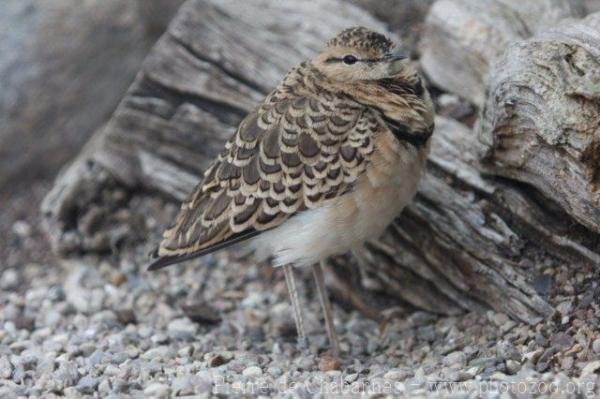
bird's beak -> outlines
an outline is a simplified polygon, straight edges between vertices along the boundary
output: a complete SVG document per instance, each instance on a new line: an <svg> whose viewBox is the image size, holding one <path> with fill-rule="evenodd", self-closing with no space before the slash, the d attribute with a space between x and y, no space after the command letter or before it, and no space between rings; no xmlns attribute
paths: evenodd
<svg viewBox="0 0 600 399"><path fill-rule="evenodd" d="M404 51L400 50L395 52L386 54L383 58L385 62L391 62L400 61L409 58L407 53Z"/></svg>

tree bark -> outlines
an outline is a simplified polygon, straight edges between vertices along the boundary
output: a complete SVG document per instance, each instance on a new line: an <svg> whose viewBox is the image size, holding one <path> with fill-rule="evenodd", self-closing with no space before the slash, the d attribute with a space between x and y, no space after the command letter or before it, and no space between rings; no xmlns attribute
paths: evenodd
<svg viewBox="0 0 600 399"><path fill-rule="evenodd" d="M485 144L485 170L490 173L531 184L543 192L546 197L555 200L574 219L596 233L600 233L600 13L596 13L577 23L570 21L526 41L510 45L501 60L491 72L490 91L479 127L480 136Z"/></svg>
<svg viewBox="0 0 600 399"><path fill-rule="evenodd" d="M248 2L191 0L186 2L147 60L137 78L106 127L96 135L77 159L60 175L42 207L54 249L62 254L107 250L123 235L120 225L134 222L119 219L119 208L136 208L126 192L167 196L179 201L189 194L207 166L241 118L274 86L289 67L315 54L333 34L350 25L365 25L384 32L384 27L358 8L335 0L288 2ZM554 312L544 298L548 281L535 266L542 259L566 261L586 266L600 264L599 236L577 223L565 229L564 220L572 220L568 212L539 200L538 188L522 184L520 179L487 177L478 159L487 148L478 143L476 132L452 119L438 117L427 173L415 200L381 238L356 249L351 256L338 256L329 261L328 283L341 298L374 318L383 318L387 310L407 306L444 314L455 314L468 310L495 309L532 324ZM563 151L555 145L548 148L560 157Z"/></svg>
<svg viewBox="0 0 600 399"><path fill-rule="evenodd" d="M426 20L425 33L421 48L423 69L432 83L443 89L457 94L479 107L484 103L489 71L494 62L500 57L509 42L521 40L556 24L561 20L568 17L579 18L585 16L585 6L583 0L526 1L518 0L438 0L433 6Z"/></svg>

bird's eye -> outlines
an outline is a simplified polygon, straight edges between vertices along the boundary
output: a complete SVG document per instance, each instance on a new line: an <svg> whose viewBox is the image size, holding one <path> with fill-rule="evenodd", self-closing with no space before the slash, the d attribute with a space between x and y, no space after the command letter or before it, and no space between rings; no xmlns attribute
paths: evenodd
<svg viewBox="0 0 600 399"><path fill-rule="evenodd" d="M355 56L351 55L347 55L342 58L344 59L342 59L345 64L350 65L354 64L357 62L357 58Z"/></svg>

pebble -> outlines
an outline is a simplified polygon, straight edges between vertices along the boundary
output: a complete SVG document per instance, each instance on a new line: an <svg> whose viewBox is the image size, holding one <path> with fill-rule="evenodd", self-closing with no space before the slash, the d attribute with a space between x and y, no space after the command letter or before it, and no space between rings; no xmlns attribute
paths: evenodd
<svg viewBox="0 0 600 399"><path fill-rule="evenodd" d="M250 366L243 370L242 375L249 377L254 377L259 376L263 374L263 372L261 368L257 366Z"/></svg>
<svg viewBox="0 0 600 399"><path fill-rule="evenodd" d="M78 382L80 377L79 372L76 365L70 362L64 362L59 365L57 371L53 374L54 379L57 383L59 389L63 389L68 387L73 386Z"/></svg>
<svg viewBox="0 0 600 399"><path fill-rule="evenodd" d="M153 335L152 336L150 339L153 344L158 344L160 345L165 344L169 342L169 338L166 334L162 333L158 333Z"/></svg>
<svg viewBox="0 0 600 399"><path fill-rule="evenodd" d="M520 361L522 356L512 343L508 341L499 341L496 346L496 356L499 361L511 360Z"/></svg>
<svg viewBox="0 0 600 399"><path fill-rule="evenodd" d="M595 360L597 361L592 361L588 363L584 366L582 367L581 376L585 376L590 375L594 373L598 370L600 369L600 360Z"/></svg>
<svg viewBox="0 0 600 399"><path fill-rule="evenodd" d="M221 318L216 310L210 306L206 304L200 303L189 303L181 306L184 313L189 319L195 322L203 324L216 324L220 322Z"/></svg>
<svg viewBox="0 0 600 399"><path fill-rule="evenodd" d="M9 379L12 375L13 371L13 367L11 363L8 359L7 357L3 356L1 357L0 358L0 378L5 379Z"/></svg>
<svg viewBox="0 0 600 399"><path fill-rule="evenodd" d="M506 369L508 373L508 374L513 375L517 373L521 368L521 364L514 360L510 359L506 361Z"/></svg>
<svg viewBox="0 0 600 399"><path fill-rule="evenodd" d="M320 370L325 372L335 370L340 370L342 365L340 360L337 358L329 356L323 356L319 361L319 362L318 366Z"/></svg>
<svg viewBox="0 0 600 399"><path fill-rule="evenodd" d="M115 310L115 313L119 322L124 325L132 324L136 324L137 322L137 318L133 309L129 308L123 308Z"/></svg>
<svg viewBox="0 0 600 399"><path fill-rule="evenodd" d="M19 284L20 277L18 272L11 268L12 269L7 269L2 272L2 276L0 286L4 290L11 290L16 288Z"/></svg>
<svg viewBox="0 0 600 399"><path fill-rule="evenodd" d="M155 358L159 358L166 359L173 357L173 350L168 346L164 345L162 346L154 347L143 353L140 357L146 360L151 360Z"/></svg>
<svg viewBox="0 0 600 399"><path fill-rule="evenodd" d="M220 354L213 355L215 356L210 357L207 363L208 367L212 367L211 368L220 366L225 364L229 361L228 360Z"/></svg>
<svg viewBox="0 0 600 399"><path fill-rule="evenodd" d="M451 367L458 368L462 368L466 365L467 361L466 354L461 351L456 351L451 353L444 357L443 362L444 365Z"/></svg>
<svg viewBox="0 0 600 399"><path fill-rule="evenodd" d="M170 389L168 385L161 383L156 382L148 385L143 391L146 396L159 399L165 398L169 398Z"/></svg>
<svg viewBox="0 0 600 399"><path fill-rule="evenodd" d="M272 376L274 377L278 377L282 375L283 374L283 370L280 367L276 366L269 366L267 369L267 373Z"/></svg>
<svg viewBox="0 0 600 399"><path fill-rule="evenodd" d="M411 376L411 373L406 370L402 369L392 369L390 370L384 374L384 379L394 381L403 381L407 378Z"/></svg>
<svg viewBox="0 0 600 399"><path fill-rule="evenodd" d="M494 312L444 317L425 312L402 312L403 320L388 323L384 336L380 337L378 324L356 313L336 308L335 317L344 355L340 360L317 352L327 347L327 337L321 324L318 301L303 301L308 308L307 327L311 332L311 352L297 351L295 344L295 331L284 282L268 277L266 283L257 277L268 271L253 264L237 267L225 267L238 262L224 256L213 258L218 264L206 283L203 269L172 268L168 273L147 275L139 272L142 262L130 259L126 279L113 280L118 274L113 266L100 273L92 264L72 264L62 273L44 275L47 280L31 277L18 268L15 278L22 283L36 282L20 291L0 292L0 397L45 397L54 395L76 398L84 396L110 397L208 397L213 391L213 382L226 381L232 384L265 383L270 388L259 393L267 397L273 395L311 397L304 385L322 379L359 392L370 384L409 388L413 398L430 394L428 383L439 380L465 382L465 387L482 380L561 382L562 386L575 383L598 382L600 339L594 336L599 327L595 299L574 301L561 291L561 278L555 278L551 294L561 293L559 298L548 297L549 303L560 306L558 314L534 327L512 320L505 314ZM211 302L188 305L183 314L177 304L198 297L199 289ZM282 321L289 324L288 336L277 335ZM74 297L91 303L77 307ZM559 325L562 318L569 316L567 327ZM579 286L574 285L577 295L585 295ZM471 392L460 397L475 397ZM65 272L69 282L63 283Z"/></svg>
<svg viewBox="0 0 600 399"><path fill-rule="evenodd" d="M550 343L557 352L565 351L573 346L574 341L573 337L564 332L560 332L553 335L550 340Z"/></svg>
<svg viewBox="0 0 600 399"><path fill-rule="evenodd" d="M87 394L89 395L93 394L96 390L100 382L99 378L95 378L90 376L83 376L79 381L76 386L77 391L83 394Z"/></svg>
<svg viewBox="0 0 600 399"><path fill-rule="evenodd" d="M191 339L197 334L198 328L197 324L186 318L182 318L173 320L169 323L167 328L169 335L175 339Z"/></svg>
<svg viewBox="0 0 600 399"><path fill-rule="evenodd" d="M184 376L182 377L178 377L173 380L171 384L171 388L172 394L176 396L180 396L193 395L195 392L195 385L197 385L197 381L198 377L196 376Z"/></svg>

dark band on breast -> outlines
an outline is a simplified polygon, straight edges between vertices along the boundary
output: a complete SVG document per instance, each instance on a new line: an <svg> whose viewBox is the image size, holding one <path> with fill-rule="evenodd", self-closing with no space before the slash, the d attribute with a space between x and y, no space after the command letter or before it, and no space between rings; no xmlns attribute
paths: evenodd
<svg viewBox="0 0 600 399"><path fill-rule="evenodd" d="M382 114L382 118L390 129L392 133L398 140L402 142L406 142L414 146L418 149L425 145L431 136L433 132L433 126L431 126L425 131L414 131L407 125L389 118Z"/></svg>

